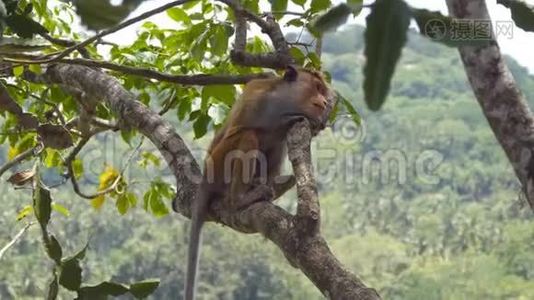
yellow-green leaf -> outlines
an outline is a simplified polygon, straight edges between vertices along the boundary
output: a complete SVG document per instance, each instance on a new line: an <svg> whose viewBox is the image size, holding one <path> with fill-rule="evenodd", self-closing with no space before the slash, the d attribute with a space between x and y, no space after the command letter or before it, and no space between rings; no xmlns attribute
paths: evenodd
<svg viewBox="0 0 534 300"><path fill-rule="evenodd" d="M15 77L19 77L23 74L24 70L24 67L22 66L17 66L13 68L13 73Z"/></svg>
<svg viewBox="0 0 534 300"><path fill-rule="evenodd" d="M70 216L70 213L68 209L62 205L58 203L54 202L52 204L52 209L59 213L60 213L65 216L68 217Z"/></svg>
<svg viewBox="0 0 534 300"><path fill-rule="evenodd" d="M26 205L25 207L18 212L17 217L17 221L19 221L28 216L32 214L33 212L33 207L30 205Z"/></svg>
<svg viewBox="0 0 534 300"><path fill-rule="evenodd" d="M100 209L104 203L105 201L105 195L99 195L99 196L91 200L91 206L96 209Z"/></svg>

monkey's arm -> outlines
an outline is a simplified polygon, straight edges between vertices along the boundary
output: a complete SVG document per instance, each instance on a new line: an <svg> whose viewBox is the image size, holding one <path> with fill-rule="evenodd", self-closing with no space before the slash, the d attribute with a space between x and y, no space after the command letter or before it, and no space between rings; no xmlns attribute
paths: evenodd
<svg viewBox="0 0 534 300"><path fill-rule="evenodd" d="M232 208L237 209L247 205L250 201L247 199L243 199L245 194L253 184L254 176L256 172L256 162L260 155L259 146L259 141L256 133L252 130L245 130L240 133L240 137L237 142L237 146L234 152L230 153L225 162L225 169L227 166L228 160L231 159L231 179L229 193L229 203Z"/></svg>

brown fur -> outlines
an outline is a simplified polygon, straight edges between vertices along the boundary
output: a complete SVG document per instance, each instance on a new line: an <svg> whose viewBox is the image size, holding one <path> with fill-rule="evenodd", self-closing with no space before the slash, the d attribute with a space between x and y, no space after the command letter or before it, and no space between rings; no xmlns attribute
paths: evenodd
<svg viewBox="0 0 534 300"><path fill-rule="evenodd" d="M228 208L236 211L258 201L271 201L273 197L272 184L280 174L281 166L286 153L285 142L287 131L294 120L305 117L314 122L321 122L327 103L329 89L320 73L313 71L288 67L283 78L260 79L251 81L245 86L241 98L234 105L226 123L216 134L208 150L208 155L205 161L203 181L192 211L192 223L185 293L185 300L194 300L195 278L197 268L200 242L200 231L212 201L224 201ZM254 189L261 193L249 193ZM247 198L247 194L256 196Z"/></svg>

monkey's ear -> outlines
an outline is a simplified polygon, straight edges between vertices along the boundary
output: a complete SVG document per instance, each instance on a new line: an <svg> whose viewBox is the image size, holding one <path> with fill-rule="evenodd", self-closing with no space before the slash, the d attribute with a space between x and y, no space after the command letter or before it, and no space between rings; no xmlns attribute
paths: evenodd
<svg viewBox="0 0 534 300"><path fill-rule="evenodd" d="M288 82L291 82L296 80L298 75L298 72L295 66L293 65L288 65L286 68L283 79Z"/></svg>

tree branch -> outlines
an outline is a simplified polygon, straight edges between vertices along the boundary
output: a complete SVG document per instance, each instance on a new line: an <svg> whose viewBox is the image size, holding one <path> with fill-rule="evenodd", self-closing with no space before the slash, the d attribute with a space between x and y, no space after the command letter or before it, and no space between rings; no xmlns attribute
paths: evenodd
<svg viewBox="0 0 534 300"><path fill-rule="evenodd" d="M81 197L86 199L91 200L99 196L104 195L113 191L117 186L122 176L118 176L110 186L104 189L92 194L87 194L82 191L76 179L72 164L76 156L86 144L90 139L91 136L84 136L66 158L64 163L67 168L68 176L70 178L73 189L77 195Z"/></svg>
<svg viewBox="0 0 534 300"><path fill-rule="evenodd" d="M39 34L42 37L52 43L60 46L67 47L72 47L76 45L76 42L68 40L57 38L51 36L47 33L44 32ZM85 47L81 47L76 50L85 58L90 60L91 56Z"/></svg>
<svg viewBox="0 0 534 300"><path fill-rule="evenodd" d="M294 62L292 57L289 52L289 47L281 30L279 25L271 14L265 14L267 20L263 20L262 18L243 8L238 1L232 0L219 0L227 5L233 10L236 17L236 35L235 46L231 53L230 57L235 64L246 66L253 66L277 69L281 69ZM258 25L262 30L262 32L268 35L272 43L275 50L274 52L262 54L254 54L246 53L245 49L246 41L246 23L243 19L247 19Z"/></svg>
<svg viewBox="0 0 534 300"><path fill-rule="evenodd" d="M23 161L28 158L36 155L42 151L43 147L43 143L39 143L38 145L27 150L21 153L11 160L7 162L2 166L0 166L0 176L2 176L5 172Z"/></svg>
<svg viewBox="0 0 534 300"><path fill-rule="evenodd" d="M484 46L459 46L459 51L467 76L482 110L492 129L494 134L507 156L522 186L529 204L534 210L534 118L526 100L520 91L502 56L496 40L493 37L489 44ZM448 9L451 16L459 18L477 20L491 20L484 0L447 0Z"/></svg>
<svg viewBox="0 0 534 300"><path fill-rule="evenodd" d="M29 227L33 225L31 222L27 224L13 237L13 239L1 249L0 250L0 260L2 259L4 255L7 251L10 248L18 242L26 231L30 228Z"/></svg>
<svg viewBox="0 0 534 300"><path fill-rule="evenodd" d="M313 165L312 165L310 145L312 135L309 122L305 120L295 124L288 133L287 146L288 144L288 156L293 168L294 173L297 181L297 188L298 202L296 218L297 229L299 232L299 236L313 236L319 233L320 227L320 209L315 178L313 172Z"/></svg>
<svg viewBox="0 0 534 300"><path fill-rule="evenodd" d="M58 62L66 64L80 65L107 69L119 72L125 74L133 75L157 80L163 82L170 82L185 85L200 85L239 84L244 84L251 80L270 77L274 74L268 72L243 75L217 75L207 74L185 75L174 75L149 69L120 65L114 63L80 58L73 58L71 59L59 59ZM17 62L17 61L4 56L4 62ZM38 60L38 57L32 57L32 59ZM27 59L31 57L26 56Z"/></svg>
<svg viewBox="0 0 534 300"><path fill-rule="evenodd" d="M200 169L186 145L170 124L138 101L120 85L117 80L104 73L82 66L60 64L50 67L45 74L49 82L71 85L82 90L90 96L104 100L120 119L150 139L162 154L176 179L177 191L174 208L183 215L190 216L192 199L194 199L201 179ZM223 210L216 210L213 217L215 221L222 223L242 232L259 232L280 247L284 254L293 265L301 269L320 290L329 299L380 299L374 290L365 286L357 277L346 270L332 254L323 238L319 234L303 235L297 230L299 221L281 208L269 202L259 202L236 214ZM306 175L311 169L311 163L305 155L295 155L293 161L298 168L297 173ZM299 179L297 189L304 190L312 188L309 179ZM294 142L295 148L305 152L309 141ZM305 204L299 199L299 206L313 207L314 200L307 199ZM299 192L299 196L316 198L316 192ZM301 134L300 130L311 130L302 125L290 134ZM301 215L311 215L305 209L301 209Z"/></svg>

